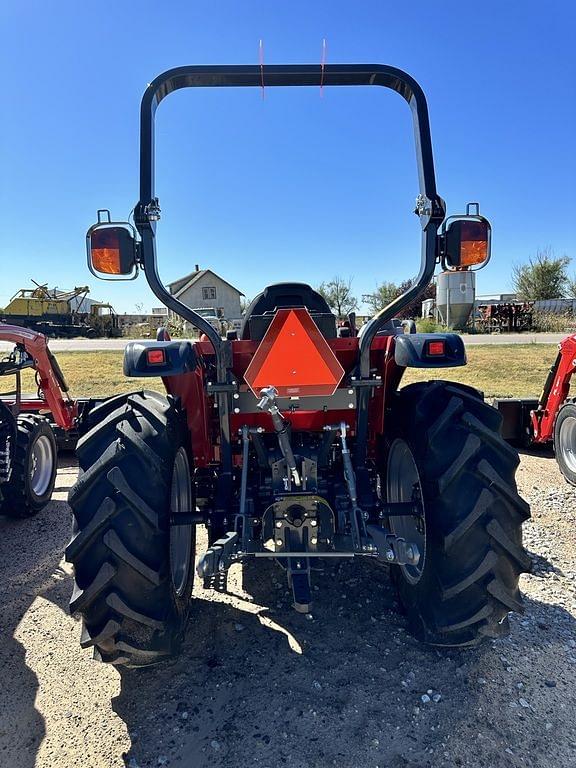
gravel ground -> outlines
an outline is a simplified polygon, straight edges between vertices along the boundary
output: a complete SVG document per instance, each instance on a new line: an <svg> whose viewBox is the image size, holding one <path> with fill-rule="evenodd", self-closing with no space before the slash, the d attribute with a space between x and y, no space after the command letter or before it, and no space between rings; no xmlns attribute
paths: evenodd
<svg viewBox="0 0 576 768"><path fill-rule="evenodd" d="M565 483L549 455L524 455L518 475L521 492L532 504L532 520L525 528L525 541L534 561L534 574L521 577L527 613L512 619L512 636L474 651L442 653L422 647L406 633L384 568L349 562L327 568L316 575L317 599L312 618L292 612L283 576L276 566L232 570L219 590L196 589L196 601L183 654L178 659L155 670L122 672L92 661L90 652L79 649L80 624L66 613L72 577L61 556L69 534L69 512L64 498L77 473L72 461L61 462L54 502L38 517L25 521L0 520L0 550L4 584L0 626L0 767L31 768L185 766L191 768L243 768L247 766L306 768L423 768L427 766L524 766L566 768L576 765L575 693L576 689L576 491Z"/></svg>

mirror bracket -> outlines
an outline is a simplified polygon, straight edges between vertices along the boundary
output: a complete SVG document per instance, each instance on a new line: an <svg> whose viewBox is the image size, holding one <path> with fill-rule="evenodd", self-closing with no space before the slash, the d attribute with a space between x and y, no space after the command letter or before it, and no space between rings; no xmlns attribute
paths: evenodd
<svg viewBox="0 0 576 768"><path fill-rule="evenodd" d="M97 224L102 224L106 223L111 224L111 213L109 209L98 209L97 214ZM106 217L104 220L104 216Z"/></svg>

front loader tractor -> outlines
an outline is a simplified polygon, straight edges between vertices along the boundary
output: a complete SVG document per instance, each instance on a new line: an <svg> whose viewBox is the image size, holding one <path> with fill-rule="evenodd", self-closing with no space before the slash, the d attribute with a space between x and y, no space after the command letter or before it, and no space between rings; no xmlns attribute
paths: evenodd
<svg viewBox="0 0 576 768"><path fill-rule="evenodd" d="M73 435L78 414L78 403L70 398L66 381L56 359L50 350L45 336L28 328L0 323L0 341L13 345L12 350L0 359L0 382L5 378L13 382L14 390L0 392L0 515L15 518L31 517L41 511L50 501L57 473L57 441L55 430L62 436L62 442ZM37 394L30 396L22 393L22 373L27 369L34 371Z"/></svg>
<svg viewBox="0 0 576 768"><path fill-rule="evenodd" d="M171 340L161 331L158 341L128 343L123 368L126 376L161 376L167 392L137 391L84 408L77 451L81 473L69 496L75 523L66 554L76 573L70 609L83 617L82 646L94 648L96 657L116 665L143 666L161 661L176 651L185 631L195 572L207 582L234 563L274 559L285 571L296 611L310 611L313 571L334 558L364 558L389 567L411 630L424 642L437 646L470 646L508 632L508 612L523 610L517 581L530 562L522 545L521 526L530 511L515 489L516 452L500 438L500 416L474 388L440 380L400 387L406 367L438 369L466 364L462 339L454 334L397 334L391 319L430 284L437 262L452 270L482 266L490 256L490 225L477 209L445 220L445 202L437 195L426 99L419 85L405 72L383 65L332 65L324 67L323 86L382 86L397 92L410 106L414 125L420 188L415 210L422 228L421 267L411 287L356 333L353 326L340 333L326 300L306 284L292 282L267 286L247 308L240 331L223 338L205 318L170 294L161 281L156 267L156 230L161 211L154 187L154 116L159 103L174 90L190 87L261 87L260 66L186 66L163 73L147 87L141 107L140 198L134 210L134 224L113 221L104 209L87 234L88 264L96 276L131 279L142 269L153 292L167 307L200 330L200 341ZM266 66L266 87L318 86L319 66ZM195 526L207 526L208 548L195 563Z"/></svg>

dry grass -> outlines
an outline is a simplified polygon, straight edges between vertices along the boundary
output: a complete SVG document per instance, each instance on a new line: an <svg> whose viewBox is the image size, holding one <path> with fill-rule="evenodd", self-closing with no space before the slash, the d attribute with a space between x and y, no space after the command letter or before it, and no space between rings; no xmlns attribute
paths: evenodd
<svg viewBox="0 0 576 768"><path fill-rule="evenodd" d="M123 361L123 351L96 351L94 352L61 352L56 355L61 368L70 388L70 396L75 397L93 397L106 396L145 388L160 391L165 391L161 379L157 378L129 378L124 376L122 367ZM35 387L32 371L26 370L23 376L23 391L34 391Z"/></svg>
<svg viewBox="0 0 576 768"><path fill-rule="evenodd" d="M404 384L438 378L442 378L472 385L484 391L487 398L498 396L539 396L548 370L553 362L557 351L556 345L527 344L523 345L473 345L468 348L468 365L461 368L442 369L435 371L427 369L408 369L404 378ZM138 379L124 377L122 370L122 351L103 351L99 352L71 352L58 354L58 360L69 384L72 396L85 397L110 395L145 388L163 391L162 381L157 378ZM34 391L33 375L27 370L24 380L24 390Z"/></svg>
<svg viewBox="0 0 576 768"><path fill-rule="evenodd" d="M549 369L555 359L557 352L557 346L553 344L524 344L522 345L470 345L467 349L468 364L460 368L441 369L436 371L424 369L408 369L404 378L404 384L432 379L447 379L457 382L468 384L482 390L487 398L498 397L536 397L540 395Z"/></svg>

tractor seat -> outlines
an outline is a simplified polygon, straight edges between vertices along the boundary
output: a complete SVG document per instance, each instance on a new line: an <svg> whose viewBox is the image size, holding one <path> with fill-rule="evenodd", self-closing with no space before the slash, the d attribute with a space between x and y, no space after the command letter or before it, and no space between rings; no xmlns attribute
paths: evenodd
<svg viewBox="0 0 576 768"><path fill-rule="evenodd" d="M266 287L264 291L255 297L245 312L239 337L244 340L249 339L259 341L263 338L277 310L287 308L306 308L322 334L327 339L336 338L336 319L325 299L309 285L302 283L279 283Z"/></svg>

